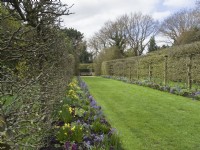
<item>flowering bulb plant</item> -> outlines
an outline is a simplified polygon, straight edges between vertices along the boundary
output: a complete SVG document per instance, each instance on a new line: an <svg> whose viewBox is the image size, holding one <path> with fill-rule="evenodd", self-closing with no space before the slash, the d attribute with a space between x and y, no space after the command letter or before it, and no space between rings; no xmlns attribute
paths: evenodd
<svg viewBox="0 0 200 150"><path fill-rule="evenodd" d="M54 147L61 147L61 149L69 150L92 149L122 149L120 145L120 141L116 132L106 120L100 107L97 103L95 99L90 95L86 84L79 78L77 83L77 80L73 80L68 86L66 93L66 98L62 102L57 114L58 121L54 123L55 134L54 141ZM116 136L118 138L112 138ZM57 145L55 146L55 142Z"/></svg>

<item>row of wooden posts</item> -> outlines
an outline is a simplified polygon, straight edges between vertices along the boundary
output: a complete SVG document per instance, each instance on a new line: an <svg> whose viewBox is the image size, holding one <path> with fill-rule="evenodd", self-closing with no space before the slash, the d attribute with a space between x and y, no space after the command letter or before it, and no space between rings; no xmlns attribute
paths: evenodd
<svg viewBox="0 0 200 150"><path fill-rule="evenodd" d="M188 89L191 89L192 87L192 72L191 74L192 68L192 60L193 54L192 54L190 55L189 56L189 62L187 64L187 83ZM168 56L166 55L165 54L164 61L165 59L164 64L164 79L163 83L164 81L164 86L166 86L168 81ZM151 82L152 76L152 67L150 62L149 67L149 79Z"/></svg>
<svg viewBox="0 0 200 150"><path fill-rule="evenodd" d="M192 72L191 74L192 68L192 58L194 54L190 54L192 55L189 55L189 60L187 64L187 85L188 89L191 89L192 87ZM168 57L166 54L164 57L164 73L163 78L164 76L163 81L164 85L166 86L168 81ZM148 70L148 77L151 82L153 76L152 69L153 69L152 67L152 63L149 63ZM129 67L129 78L131 81L131 67ZM137 71L137 78L139 81L139 71ZM137 70L139 70L139 65L137 65Z"/></svg>

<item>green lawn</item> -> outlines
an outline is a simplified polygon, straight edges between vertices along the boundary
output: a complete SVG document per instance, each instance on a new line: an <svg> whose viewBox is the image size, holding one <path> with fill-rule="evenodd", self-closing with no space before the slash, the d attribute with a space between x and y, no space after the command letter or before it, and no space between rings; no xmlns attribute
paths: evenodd
<svg viewBox="0 0 200 150"><path fill-rule="evenodd" d="M116 128L119 132L123 143L123 147L127 150L196 150L200 149L200 102L187 98L182 97L159 91L145 87L123 83L124 82L98 77L83 77L83 79L87 84L91 93L97 101L99 105L101 105L106 116L111 125Z"/></svg>

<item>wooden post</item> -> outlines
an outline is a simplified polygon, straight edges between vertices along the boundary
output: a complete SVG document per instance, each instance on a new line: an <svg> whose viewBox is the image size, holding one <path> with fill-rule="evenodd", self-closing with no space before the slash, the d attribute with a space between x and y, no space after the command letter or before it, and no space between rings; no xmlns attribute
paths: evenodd
<svg viewBox="0 0 200 150"><path fill-rule="evenodd" d="M110 66L109 69L109 75L113 76L113 71L112 67L113 69L113 64L110 63L109 66Z"/></svg>
<svg viewBox="0 0 200 150"><path fill-rule="evenodd" d="M139 61L137 59L137 80L139 80Z"/></svg>
<svg viewBox="0 0 200 150"><path fill-rule="evenodd" d="M164 60L165 61L164 64L164 86L168 85L167 84L168 68L168 56L167 55L163 56L165 57Z"/></svg>
<svg viewBox="0 0 200 150"><path fill-rule="evenodd" d="M152 77L152 62L150 62L149 65L149 81L151 81Z"/></svg>
<svg viewBox="0 0 200 150"><path fill-rule="evenodd" d="M188 81L188 89L191 89L192 87L192 72L191 74L192 70L192 60L193 54L189 55L189 61L187 65L187 69Z"/></svg>
<svg viewBox="0 0 200 150"><path fill-rule="evenodd" d="M131 82L131 66L129 66L129 79Z"/></svg>
<svg viewBox="0 0 200 150"><path fill-rule="evenodd" d="M125 66L123 62L123 77L125 77Z"/></svg>

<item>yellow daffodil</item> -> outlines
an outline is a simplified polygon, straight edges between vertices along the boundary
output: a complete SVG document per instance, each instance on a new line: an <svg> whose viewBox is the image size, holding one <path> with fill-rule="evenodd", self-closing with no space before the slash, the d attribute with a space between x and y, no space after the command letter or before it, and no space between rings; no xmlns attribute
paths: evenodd
<svg viewBox="0 0 200 150"><path fill-rule="evenodd" d="M73 111L73 110L70 106L69 109L70 115Z"/></svg>
<svg viewBox="0 0 200 150"><path fill-rule="evenodd" d="M69 123L65 123L64 126L64 128L69 128L70 126L70 124Z"/></svg>
<svg viewBox="0 0 200 150"><path fill-rule="evenodd" d="M55 126L56 129L60 128L60 126Z"/></svg>
<svg viewBox="0 0 200 150"><path fill-rule="evenodd" d="M78 96L76 95L74 95L74 99L78 99Z"/></svg>
<svg viewBox="0 0 200 150"><path fill-rule="evenodd" d="M76 130L75 129L75 126L71 128L72 131Z"/></svg>

